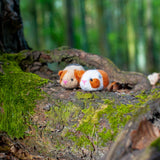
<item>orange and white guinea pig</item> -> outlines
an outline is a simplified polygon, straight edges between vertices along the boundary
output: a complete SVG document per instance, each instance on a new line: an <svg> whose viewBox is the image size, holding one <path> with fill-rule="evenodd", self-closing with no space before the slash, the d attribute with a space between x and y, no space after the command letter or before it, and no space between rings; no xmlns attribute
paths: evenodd
<svg viewBox="0 0 160 160"><path fill-rule="evenodd" d="M80 86L82 90L87 91L94 91L101 90L107 87L109 83L109 80L108 75L105 71L101 70L97 70L95 69L93 70L88 70L85 72L83 74L80 81Z"/></svg>
<svg viewBox="0 0 160 160"><path fill-rule="evenodd" d="M80 65L76 64L73 64L66 66L64 69L59 71L58 74L60 77L60 85L65 88L67 89L71 89L78 88L79 86L80 79L80 75L78 74L83 73L84 73L84 68Z"/></svg>

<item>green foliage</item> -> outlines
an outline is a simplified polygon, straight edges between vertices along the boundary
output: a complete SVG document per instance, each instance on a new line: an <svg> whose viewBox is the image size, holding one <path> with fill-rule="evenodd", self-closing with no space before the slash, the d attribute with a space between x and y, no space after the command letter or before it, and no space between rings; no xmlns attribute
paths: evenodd
<svg viewBox="0 0 160 160"><path fill-rule="evenodd" d="M158 149L159 152L160 150L160 138L157 138L156 140L151 143L150 147L153 147Z"/></svg>
<svg viewBox="0 0 160 160"><path fill-rule="evenodd" d="M21 70L17 62L18 54L5 54L0 58L2 59L4 63L3 65L3 69L5 73L4 75L0 75L0 106L1 110L0 115L0 130L3 131L7 132L11 137L20 137L24 136L24 132L26 131L28 123L29 123L29 116L33 114L33 110L35 106L35 101L42 97L42 93L39 87L48 82L49 81L41 78L37 75L30 73L26 73Z"/></svg>

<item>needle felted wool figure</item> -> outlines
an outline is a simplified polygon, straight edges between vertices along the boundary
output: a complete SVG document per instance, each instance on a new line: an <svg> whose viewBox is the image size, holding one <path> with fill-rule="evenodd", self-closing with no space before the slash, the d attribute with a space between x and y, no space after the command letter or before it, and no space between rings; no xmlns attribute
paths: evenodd
<svg viewBox="0 0 160 160"><path fill-rule="evenodd" d="M94 69L95 70L88 70L82 74L82 76L80 82L80 86L82 90L87 91L94 91L101 90L107 87L109 83L109 79L107 74L106 72L102 70L98 70Z"/></svg>
<svg viewBox="0 0 160 160"><path fill-rule="evenodd" d="M77 88L79 87L80 77L80 73L84 73L84 68L80 65L76 64L73 64L66 66L64 69L59 71L58 74L60 77L60 85L65 88L68 89L72 89Z"/></svg>

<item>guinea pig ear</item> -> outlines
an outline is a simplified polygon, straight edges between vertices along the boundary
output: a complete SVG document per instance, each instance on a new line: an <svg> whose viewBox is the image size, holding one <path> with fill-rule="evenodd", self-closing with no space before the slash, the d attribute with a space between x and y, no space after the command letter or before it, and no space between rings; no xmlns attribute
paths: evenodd
<svg viewBox="0 0 160 160"><path fill-rule="evenodd" d="M59 76L61 76L63 72L63 70L60 70L58 73Z"/></svg>
<svg viewBox="0 0 160 160"><path fill-rule="evenodd" d="M85 71L83 70L74 70L74 74L78 82L79 82L81 78Z"/></svg>

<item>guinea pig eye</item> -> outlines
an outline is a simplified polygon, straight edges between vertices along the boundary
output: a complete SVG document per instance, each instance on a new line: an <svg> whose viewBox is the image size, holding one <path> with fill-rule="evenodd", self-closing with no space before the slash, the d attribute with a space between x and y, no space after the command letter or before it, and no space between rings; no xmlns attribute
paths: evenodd
<svg viewBox="0 0 160 160"><path fill-rule="evenodd" d="M91 81L93 81L92 77L90 80Z"/></svg>
<svg viewBox="0 0 160 160"><path fill-rule="evenodd" d="M73 81L73 78L71 78L71 81Z"/></svg>

